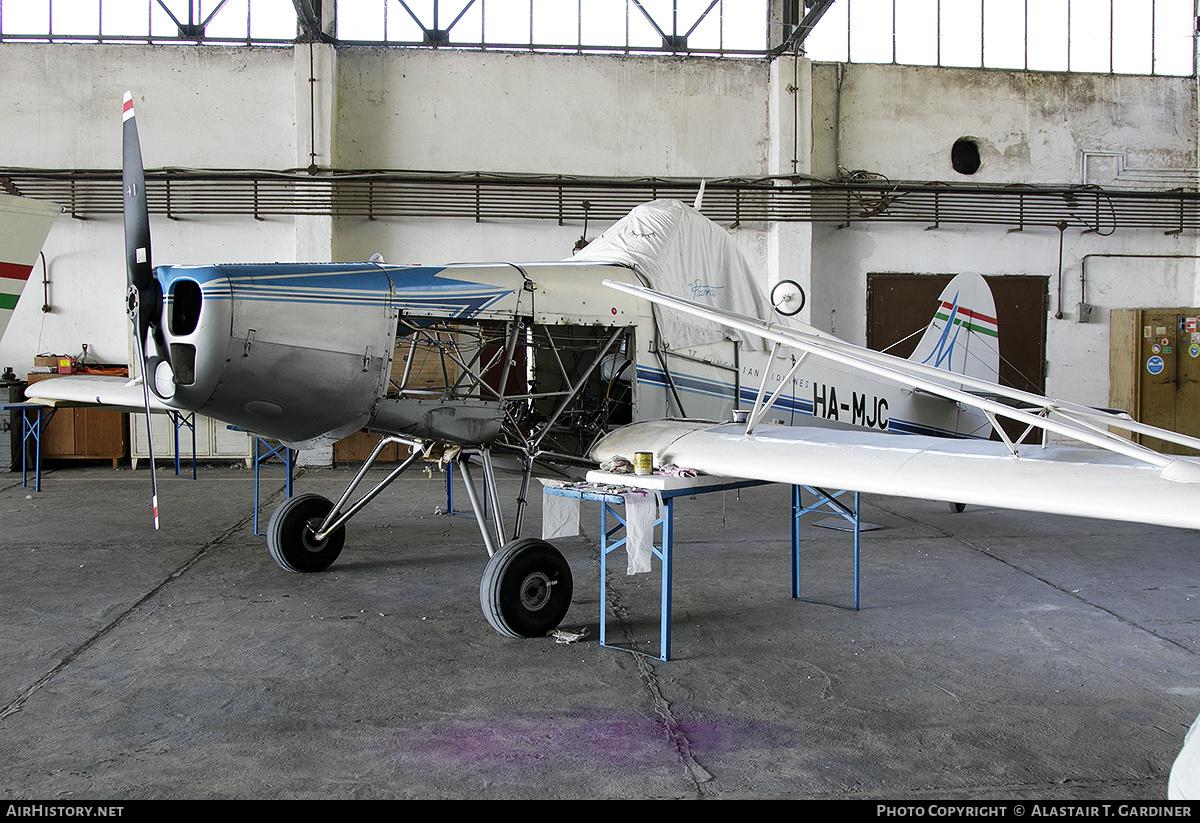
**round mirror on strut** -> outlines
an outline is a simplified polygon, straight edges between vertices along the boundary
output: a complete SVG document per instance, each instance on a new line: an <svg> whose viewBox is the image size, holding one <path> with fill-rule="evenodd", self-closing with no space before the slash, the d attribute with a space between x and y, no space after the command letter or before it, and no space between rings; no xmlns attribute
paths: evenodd
<svg viewBox="0 0 1200 823"><path fill-rule="evenodd" d="M770 293L770 301L775 310L781 315L790 317L799 313L804 307L806 303L806 296L801 286L794 280L786 279L778 282L774 285Z"/></svg>

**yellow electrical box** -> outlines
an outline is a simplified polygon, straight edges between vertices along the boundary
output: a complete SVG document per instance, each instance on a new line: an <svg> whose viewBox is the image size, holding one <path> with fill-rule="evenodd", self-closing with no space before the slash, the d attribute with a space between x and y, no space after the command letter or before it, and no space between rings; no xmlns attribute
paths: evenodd
<svg viewBox="0 0 1200 823"><path fill-rule="evenodd" d="M1128 411L1138 421L1195 437L1200 435L1200 308L1166 308L1162 309L1121 309L1110 312L1110 406ZM1196 454L1193 450L1144 436L1133 438L1151 448L1167 453Z"/></svg>

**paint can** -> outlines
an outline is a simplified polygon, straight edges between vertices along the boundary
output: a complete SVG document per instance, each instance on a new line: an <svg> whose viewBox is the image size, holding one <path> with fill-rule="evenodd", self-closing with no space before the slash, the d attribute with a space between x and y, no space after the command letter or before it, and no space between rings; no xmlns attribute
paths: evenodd
<svg viewBox="0 0 1200 823"><path fill-rule="evenodd" d="M652 474L653 468L653 453L648 451L639 451L634 453L634 458L633 462L634 468L634 474L637 476L647 476Z"/></svg>

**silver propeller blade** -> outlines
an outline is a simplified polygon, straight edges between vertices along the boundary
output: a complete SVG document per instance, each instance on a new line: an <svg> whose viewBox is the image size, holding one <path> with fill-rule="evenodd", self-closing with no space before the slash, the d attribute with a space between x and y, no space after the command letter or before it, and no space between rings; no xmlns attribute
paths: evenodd
<svg viewBox="0 0 1200 823"><path fill-rule="evenodd" d="M146 355L147 335L153 333L157 347L157 317L162 304L151 262L148 206L146 198L144 172L131 93L127 91L123 99L123 120L122 173L124 189L123 214L126 251L127 285L127 309L133 325L139 369L141 373L145 407L148 451L152 489L152 504L154 528L159 529L157 484L150 423L150 382L149 364Z"/></svg>

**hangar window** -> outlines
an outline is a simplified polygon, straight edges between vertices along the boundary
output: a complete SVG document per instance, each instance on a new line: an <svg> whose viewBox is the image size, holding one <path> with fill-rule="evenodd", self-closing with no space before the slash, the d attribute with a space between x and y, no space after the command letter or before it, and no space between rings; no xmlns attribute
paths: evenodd
<svg viewBox="0 0 1200 823"><path fill-rule="evenodd" d="M836 0L804 43L807 56L817 61L908 64L953 67L1185 76L1194 74L1194 0L939 0Z"/></svg>
<svg viewBox="0 0 1200 823"><path fill-rule="evenodd" d="M362 0L337 6L337 37L344 42L383 42L396 45L589 52L664 52L762 56L767 48L768 0Z"/></svg>
<svg viewBox="0 0 1200 823"><path fill-rule="evenodd" d="M288 0L5 0L0 0L0 41L96 42L274 44L320 39L346 43L382 43L393 46L591 52L694 53L712 55L763 57L767 51L769 0L337 0L332 3ZM799 0L785 0L785 7L798 7Z"/></svg>
<svg viewBox="0 0 1200 823"><path fill-rule="evenodd" d="M291 42L297 38L297 11L291 0L22 0L18 2L0 2L0 39L49 42L115 42L194 43L198 42L275 44Z"/></svg>
<svg viewBox="0 0 1200 823"><path fill-rule="evenodd" d="M693 54L732 57L761 57L797 50L816 61L882 63L955 67L1185 76L1195 75L1194 0L0 0L0 41L276 45L317 40L403 47L601 53Z"/></svg>

